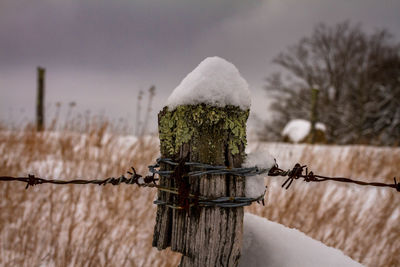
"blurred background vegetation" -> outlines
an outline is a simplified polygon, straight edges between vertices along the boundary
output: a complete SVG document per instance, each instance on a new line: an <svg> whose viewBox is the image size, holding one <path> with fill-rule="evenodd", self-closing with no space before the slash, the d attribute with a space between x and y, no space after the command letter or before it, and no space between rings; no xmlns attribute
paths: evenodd
<svg viewBox="0 0 400 267"><path fill-rule="evenodd" d="M273 96L272 108L275 112L274 120L266 124L264 129L258 133L260 138L267 141L282 140L281 132L283 128L290 120L299 118L309 120L312 116L312 89L318 89L318 96L316 110L317 119L326 126L325 136L328 143L343 144L366 144L396 146L400 145L400 44L394 41L391 34L386 30L380 30L370 34L365 33L359 25L354 25L347 21L333 26L318 24L311 36L305 37L278 55L273 62L283 68L281 72L274 73L268 76L265 90Z"/></svg>

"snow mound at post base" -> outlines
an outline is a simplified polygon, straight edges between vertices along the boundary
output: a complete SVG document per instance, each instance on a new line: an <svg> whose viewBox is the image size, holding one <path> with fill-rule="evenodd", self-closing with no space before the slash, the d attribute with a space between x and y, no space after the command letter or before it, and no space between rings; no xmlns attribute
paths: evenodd
<svg viewBox="0 0 400 267"><path fill-rule="evenodd" d="M183 79L179 86L175 88L175 89L169 97L166 104L171 111L180 105L194 105L204 103L212 106L223 107L228 105L239 106L242 110L246 110L250 108L251 100L249 88L248 84L241 76L237 68L231 63L219 57L208 57L201 62L196 68Z"/></svg>
<svg viewBox="0 0 400 267"><path fill-rule="evenodd" d="M345 255L342 251L327 246L322 243L307 236L303 233L295 229L292 229L253 214L245 213L244 220L244 229L242 255L239 264L240 267L254 267L258 266L269 267L336 267L359 267L364 266Z"/></svg>

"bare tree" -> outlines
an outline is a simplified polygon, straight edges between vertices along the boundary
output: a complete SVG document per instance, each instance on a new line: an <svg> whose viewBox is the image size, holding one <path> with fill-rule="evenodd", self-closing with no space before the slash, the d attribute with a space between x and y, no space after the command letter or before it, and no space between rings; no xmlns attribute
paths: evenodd
<svg viewBox="0 0 400 267"><path fill-rule="evenodd" d="M391 34L385 30L381 30L369 35L362 31L359 25L352 26L349 22L344 22L332 27L322 24L318 25L311 36L303 38L295 45L282 52L273 61L284 69L283 73L275 73L268 77L266 89L268 93L274 97L273 110L277 111L274 122L266 127L267 138L271 140L278 137L282 128L290 119L299 118L310 118L311 89L319 88L319 98L317 106L319 120L327 125L327 141L333 143L368 143L386 145L399 145L400 133L400 64L399 45L393 42Z"/></svg>

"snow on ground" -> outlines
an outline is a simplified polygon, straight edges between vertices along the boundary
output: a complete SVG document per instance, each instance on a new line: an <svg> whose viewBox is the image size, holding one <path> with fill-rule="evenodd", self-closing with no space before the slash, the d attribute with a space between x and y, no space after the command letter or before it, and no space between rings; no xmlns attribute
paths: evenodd
<svg viewBox="0 0 400 267"><path fill-rule="evenodd" d="M311 124L309 121L301 119L296 119L289 121L282 131L282 136L288 136L291 141L295 143L298 143L304 139L310 132L311 128ZM327 131L326 130L326 126L323 124L318 122L315 126L317 130L321 130L323 132Z"/></svg>
<svg viewBox="0 0 400 267"><path fill-rule="evenodd" d="M344 267L360 267L361 265L345 255L341 251L327 246L322 243L307 236L303 233L295 229L291 229L282 225L252 214L245 213L244 220L244 230L242 255L239 266L248 267L252 266L285 267L303 266L308 267L328 267L330 266L335 267L339 266Z"/></svg>
<svg viewBox="0 0 400 267"><path fill-rule="evenodd" d="M248 154L244 163L242 167L248 168L256 166L260 169L266 169L268 170L274 166L275 162L273 157L265 150L262 149ZM264 179L267 174L252 176L246 177L245 184L245 196L247 197L256 198L264 194L265 188L265 183Z"/></svg>
<svg viewBox="0 0 400 267"><path fill-rule="evenodd" d="M201 62L196 68L183 79L179 86L175 88L175 89L169 97L166 104L171 109L173 109L180 105L194 105L202 103L209 104L213 106L224 107L222 106L230 105L239 106L241 109L246 110L250 108L251 100L248 83L243 79L238 70L233 64L219 57L208 57Z"/></svg>

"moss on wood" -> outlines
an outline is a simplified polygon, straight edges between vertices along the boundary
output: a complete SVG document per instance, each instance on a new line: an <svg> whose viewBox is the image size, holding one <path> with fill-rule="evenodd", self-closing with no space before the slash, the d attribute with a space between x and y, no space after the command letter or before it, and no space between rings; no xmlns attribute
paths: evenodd
<svg viewBox="0 0 400 267"><path fill-rule="evenodd" d="M186 143L189 143L196 134L204 134L209 133L213 136L217 136L215 131L225 131L221 136L229 135L228 146L229 151L233 155L240 153L240 147L246 144L246 122L249 114L249 110L244 111L235 106L215 107L203 104L198 105L188 105L178 106L175 110L170 110L166 107L160 112L159 130L161 149L162 154L170 155L174 155L178 153L181 146ZM202 144L201 148L195 144L191 144L194 151L208 149L209 151L202 151L202 154L212 154L216 152L211 141L208 145Z"/></svg>

